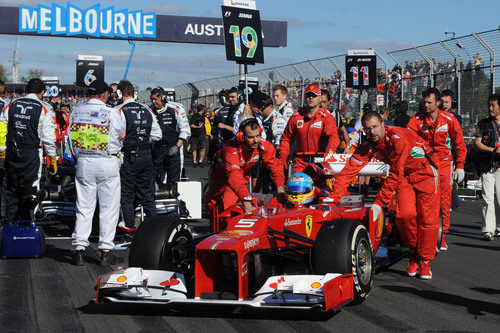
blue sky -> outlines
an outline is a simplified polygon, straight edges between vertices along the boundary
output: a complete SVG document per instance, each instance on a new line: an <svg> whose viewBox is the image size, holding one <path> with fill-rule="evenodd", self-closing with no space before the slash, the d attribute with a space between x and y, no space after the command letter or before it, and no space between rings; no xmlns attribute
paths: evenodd
<svg viewBox="0 0 500 333"><path fill-rule="evenodd" d="M445 29L456 32L457 36L498 28L500 24L498 17L500 1L491 0L459 1L440 0L400 1L337 1L257 0L257 7L260 11L262 19L283 20L288 22L288 46L284 48L265 48L265 63L261 68L340 54L351 48L374 48L381 52L390 51L444 39ZM128 77L135 84L150 86L159 85L172 87L179 84L233 73L233 63L225 61L225 50L223 46L164 43L144 43L138 42ZM103 55L106 62L106 81L113 82L122 78L130 51L128 41L118 41L24 36L20 38L19 58L21 76L30 68L42 68L47 75L58 76L62 83L72 83L75 79L75 61L78 54ZM155 11L159 14L214 17L220 17L220 6L223 0L168 0L163 2L158 0L82 1L70 1L83 9L100 2L101 8L112 4L117 9ZM16 40L15 36L0 35L0 63L10 71L12 52ZM59 1L0 0L0 6L12 6L57 3L67 3ZM257 68L253 65L250 70Z"/></svg>

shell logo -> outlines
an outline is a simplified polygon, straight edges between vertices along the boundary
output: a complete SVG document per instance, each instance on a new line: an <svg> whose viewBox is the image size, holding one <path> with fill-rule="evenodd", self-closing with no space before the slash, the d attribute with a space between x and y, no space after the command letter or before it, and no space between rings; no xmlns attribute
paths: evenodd
<svg viewBox="0 0 500 333"><path fill-rule="evenodd" d="M316 289L320 288L322 286L320 282L314 282L311 284L311 288Z"/></svg>
<svg viewBox="0 0 500 333"><path fill-rule="evenodd" d="M117 279L117 282L125 282L127 279L127 277L123 275L121 277L120 275Z"/></svg>

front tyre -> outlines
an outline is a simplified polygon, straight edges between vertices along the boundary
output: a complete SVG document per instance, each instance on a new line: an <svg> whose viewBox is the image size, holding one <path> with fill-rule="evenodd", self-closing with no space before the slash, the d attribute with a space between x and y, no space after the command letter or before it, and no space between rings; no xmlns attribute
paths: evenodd
<svg viewBox="0 0 500 333"><path fill-rule="evenodd" d="M129 267L142 267L143 269L158 270L166 270L184 274L187 281L190 277L194 269L194 251L193 238L189 226L181 221L176 215L159 215L144 220L137 229L132 240L129 256Z"/></svg>
<svg viewBox="0 0 500 333"><path fill-rule="evenodd" d="M354 285L354 304L361 304L366 298L371 290L373 284L374 268L374 255L370 239L367 231L365 227L355 220L338 220L324 223L318 234L312 254L312 268L316 274L338 273L345 274L352 273Z"/></svg>

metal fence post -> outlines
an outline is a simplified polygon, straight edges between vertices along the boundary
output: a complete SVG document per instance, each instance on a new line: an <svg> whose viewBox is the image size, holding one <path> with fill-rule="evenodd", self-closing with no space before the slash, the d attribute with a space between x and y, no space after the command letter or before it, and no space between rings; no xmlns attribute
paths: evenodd
<svg viewBox="0 0 500 333"><path fill-rule="evenodd" d="M307 61L311 66L319 75L319 82L321 85L322 78L322 74L314 64L309 60Z"/></svg>
<svg viewBox="0 0 500 333"><path fill-rule="evenodd" d="M491 93L494 94L495 92L495 53L493 49L476 33L473 33L472 36L477 40L487 49L490 54L490 65L491 85Z"/></svg>
<svg viewBox="0 0 500 333"><path fill-rule="evenodd" d="M296 64L291 64L291 67L300 75L301 79L301 105L299 106L303 107L304 103L304 93L305 89L304 84L304 80L305 80L304 76L298 69L295 65Z"/></svg>
<svg viewBox="0 0 500 333"><path fill-rule="evenodd" d="M215 104L215 87L211 84L209 80L204 81L208 83L207 84L212 88L212 108Z"/></svg>
<svg viewBox="0 0 500 333"><path fill-rule="evenodd" d="M261 70L258 70L262 75L268 79L269 87L269 95L272 96L272 87L273 83L270 77Z"/></svg>
<svg viewBox="0 0 500 333"><path fill-rule="evenodd" d="M388 76L387 71L388 73L387 63L384 58L382 58L378 52L374 49L372 47L372 49L377 57L378 56L381 61L385 64L385 87L386 93L385 106L388 107L389 87L388 80Z"/></svg>
<svg viewBox="0 0 500 333"><path fill-rule="evenodd" d="M438 42L443 46L444 50L445 49L454 57L455 61L455 73L457 81L457 99L456 97L457 103L457 113L460 114L461 108L461 79L460 64L462 63L462 59L454 52L444 43L441 41Z"/></svg>
<svg viewBox="0 0 500 333"><path fill-rule="evenodd" d="M434 66L433 61L426 56L418 47L414 47L414 48L425 60L428 63L430 67L429 77L431 85L429 86L434 87L435 84L434 79Z"/></svg>
<svg viewBox="0 0 500 333"><path fill-rule="evenodd" d="M339 65L330 57L326 58L333 64L336 69L340 72L341 76L339 82L339 94L338 109L340 113L340 111L342 107L342 95L343 83L345 80L345 73Z"/></svg>

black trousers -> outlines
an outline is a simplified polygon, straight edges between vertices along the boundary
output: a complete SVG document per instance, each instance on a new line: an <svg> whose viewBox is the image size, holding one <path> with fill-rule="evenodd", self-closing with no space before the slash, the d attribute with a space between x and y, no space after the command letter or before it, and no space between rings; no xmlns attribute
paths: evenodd
<svg viewBox="0 0 500 333"><path fill-rule="evenodd" d="M11 225L14 221L25 220L31 220L36 201L37 188L33 185L38 179L38 173L40 166L40 158L38 149L26 148L19 148L20 158L16 157L8 148L5 163L5 185L4 193L5 203L5 214L4 225Z"/></svg>
<svg viewBox="0 0 500 333"><path fill-rule="evenodd" d="M151 149L143 150L137 152L135 158L129 153L124 153L124 160L120 170L121 186L121 208L124 221L127 227L135 227L135 204L141 204L147 216L156 216L157 214L154 196L154 176Z"/></svg>
<svg viewBox="0 0 500 333"><path fill-rule="evenodd" d="M172 146L162 145L155 145L153 151L154 166L155 174L155 178L158 185L167 184L165 185L171 186L175 185L179 181L181 172L181 166L180 149L176 155L168 156L168 152Z"/></svg>

